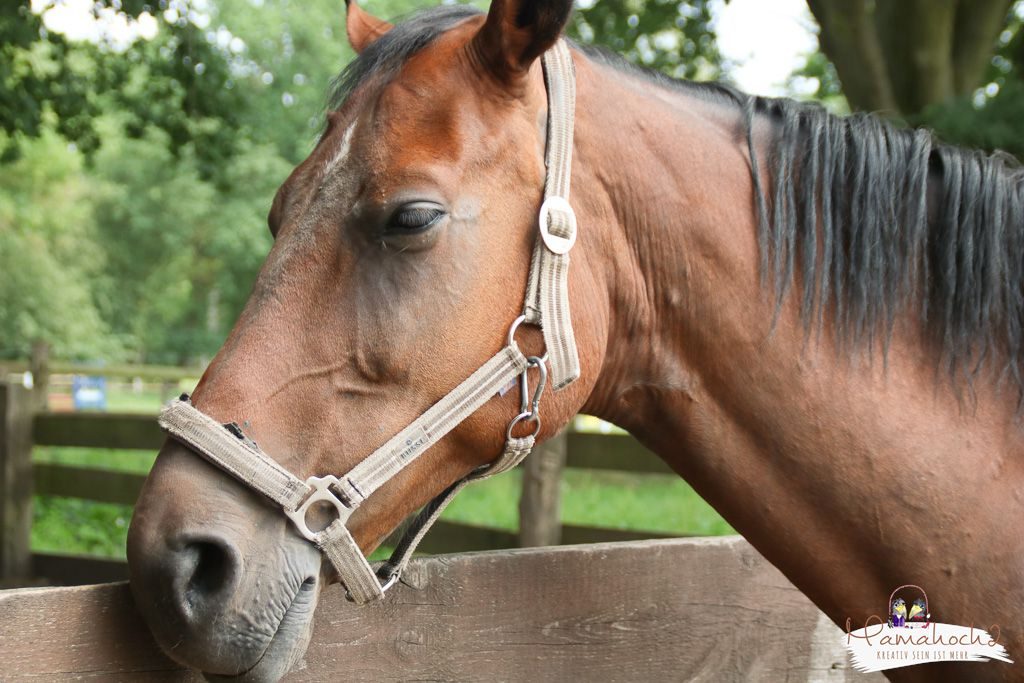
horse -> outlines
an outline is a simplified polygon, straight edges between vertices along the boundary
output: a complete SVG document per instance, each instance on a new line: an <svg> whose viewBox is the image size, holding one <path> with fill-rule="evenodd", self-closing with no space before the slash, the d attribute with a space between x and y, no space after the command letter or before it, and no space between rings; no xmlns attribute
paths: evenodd
<svg viewBox="0 0 1024 683"><path fill-rule="evenodd" d="M579 379L542 399L542 441L582 410L625 428L664 460L833 621L844 628L880 613L893 586L911 583L927 588L934 620L996 629L1013 659L1024 659L1024 533L1024 438L1021 423L1024 256L1024 175L1008 158L942 145L927 132L901 129L872 116L836 117L813 104L748 96L722 85L680 82L630 66L614 56L572 45L577 101L571 178L578 235L568 275L568 298L579 356ZM486 13L456 5L425 10L394 26L348 1L346 31L357 56L333 85L324 129L314 149L280 187L267 217L274 241L244 310L190 398L197 410L235 428L298 477L346 472L502 348L526 287L544 185L548 103L541 57L559 41L571 10L570 0L494 0ZM171 658L212 678L276 680L303 656L320 592L338 578L316 547L295 531L277 508L173 438L164 444L138 500L127 545L133 595L155 638ZM499 456L508 422L521 409L515 391L495 397L367 499L347 521L354 541L365 554L430 498ZM891 679L1020 680L1019 667L951 662L892 670ZM544 354L542 332L525 323L516 335L526 352Z"/></svg>

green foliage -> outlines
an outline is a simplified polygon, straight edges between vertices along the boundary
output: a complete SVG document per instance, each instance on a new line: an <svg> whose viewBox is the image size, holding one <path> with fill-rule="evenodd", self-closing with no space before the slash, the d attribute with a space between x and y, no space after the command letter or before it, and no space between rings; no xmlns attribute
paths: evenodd
<svg viewBox="0 0 1024 683"><path fill-rule="evenodd" d="M834 66L822 52L816 51L808 56L804 65L789 77L787 84L791 90L798 90L798 82L807 81L818 84L808 99L820 102L831 111L838 114L848 114L850 109L842 90L840 81Z"/></svg>
<svg viewBox="0 0 1024 683"><path fill-rule="evenodd" d="M24 154L15 161L0 166L0 271L0 280L0 356L27 357L32 340L39 338L52 340L57 354L67 357L117 354L117 347L92 297L92 285L104 268L104 254L95 242L95 226L89 198L98 184L83 172L82 157L51 129L43 129L38 137L24 143Z"/></svg>
<svg viewBox="0 0 1024 683"><path fill-rule="evenodd" d="M220 169L231 162L240 141L247 137L245 129L239 130L246 105L244 91L234 87L231 53L208 41L203 31L188 21L176 21L150 41L138 41L123 54L105 53L98 60L97 89L105 111L121 112L124 129L130 137L142 137L155 128L165 133L168 149L175 152L186 148L194 158L184 163L196 163L203 178L215 177Z"/></svg>
<svg viewBox="0 0 1024 683"><path fill-rule="evenodd" d="M254 7L252 0L220 0L218 18L246 47L236 58L236 90L244 89L248 101L238 117L254 132L253 142L273 145L279 155L295 165L310 152L320 125L325 90L329 82L354 55L345 38L343 3L326 0L298 3L294 0L267 0ZM370 2L372 11L388 16L403 10L408 3L394 2ZM263 197L268 207L271 195Z"/></svg>
<svg viewBox="0 0 1024 683"><path fill-rule="evenodd" d="M56 114L55 125L57 132L69 140L75 141L83 148L92 148L97 144L90 121L97 111L92 95L94 88L91 76L93 64L86 54L59 36L45 34L38 16L32 13L26 3L8 2L0 5L0 130L6 134L0 153L7 161L17 155L17 148L13 143L15 134L39 136L44 130L44 116L48 110Z"/></svg>
<svg viewBox="0 0 1024 683"><path fill-rule="evenodd" d="M589 0L577 3L569 30L570 35L582 42L602 46L622 55L633 63L662 71L671 76L708 80L719 77L721 59L716 47L711 12L712 3L707 0L695 0L688 2L668 0Z"/></svg>
<svg viewBox="0 0 1024 683"><path fill-rule="evenodd" d="M912 119L911 123L932 128L942 140L954 144L982 149L989 151L1002 150L1024 160L1024 82L1014 78L1007 81L995 96L981 102L971 99L961 99L928 108L919 116Z"/></svg>
<svg viewBox="0 0 1024 683"><path fill-rule="evenodd" d="M240 311L271 241L264 220L274 192L296 163L307 154L316 135L325 85L351 55L343 41L341 3L330 0L290 5L288 1L222 0L205 19L186 12L166 12L139 2L121 4L133 17L148 8L160 20L157 37L124 47L68 41L44 30L42 20L24 5L0 10L0 128L0 149L7 150L7 163L0 162L0 266L11 275L0 282L0 355L25 356L35 338L50 340L58 357L121 359L169 363L197 363L213 355Z"/></svg>
<svg viewBox="0 0 1024 683"><path fill-rule="evenodd" d="M951 143L993 151L1002 150L1024 161L1024 33L1021 29L1024 24L1024 3L1019 2L1011 13L988 69L987 84L972 96L932 106L911 119L909 123L933 128L941 139Z"/></svg>
<svg viewBox="0 0 1024 683"><path fill-rule="evenodd" d="M252 281L271 243L264 219L275 189L310 150L320 126L325 87L353 55L344 36L344 9L341 0L220 0L216 2L100 0L96 12L120 11L132 19L147 11L157 19L157 36L128 45L69 41L45 30L43 16L30 11L27 0L0 9L0 131L0 149L7 149L8 164L0 163L0 226L12 226L0 234L0 267L12 274L0 284L0 353L24 356L35 338L49 339L59 357L120 359L161 363L196 363L208 359L219 347L248 296ZM676 75L709 77L718 73L708 1L610 0L580 4L570 30L582 41L605 45L634 61ZM384 17L400 16L423 6L421 0L369 0L367 10ZM38 2L44 13L55 3Z"/></svg>

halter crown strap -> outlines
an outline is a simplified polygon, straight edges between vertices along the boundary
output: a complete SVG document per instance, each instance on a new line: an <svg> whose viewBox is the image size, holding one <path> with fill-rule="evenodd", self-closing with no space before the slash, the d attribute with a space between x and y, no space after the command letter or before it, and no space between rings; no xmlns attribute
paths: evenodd
<svg viewBox="0 0 1024 683"><path fill-rule="evenodd" d="M343 476L308 477L304 482L275 461L235 429L230 430L191 405L186 395L164 407L158 422L168 434L280 506L302 536L316 544L332 564L353 601L361 604L378 598L396 581L423 536L458 492L469 482L507 471L523 460L531 451L540 428L538 408L546 377L545 358L525 357L513 339L516 328L522 320L542 327L555 389L565 387L579 376L580 366L570 317L567 286L568 252L576 242L576 217L569 203L575 93L573 60L563 39L542 56L549 103L544 198L538 217L540 233L534 248L523 316L513 323L506 346L448 394ZM363 555L347 527L347 519L360 504L495 395L500 394L518 378L522 391L521 413L510 422L504 449L498 459L448 487L420 511L389 559L375 571ZM324 530L312 531L306 521L306 512L315 503L331 504L338 515ZM541 378L530 404L526 373L530 367L537 367ZM526 419L535 422L535 433L524 437L512 437L512 428Z"/></svg>
<svg viewBox="0 0 1024 683"><path fill-rule="evenodd" d="M547 169L543 202L539 215L540 236L534 250L529 277L524 311L528 322L541 325L552 371L552 384L556 391L572 383L580 375L580 365L570 313L568 290L569 253L578 238L576 216L569 202L574 131L575 73L571 55L565 40L560 40L542 57L548 95L546 163Z"/></svg>

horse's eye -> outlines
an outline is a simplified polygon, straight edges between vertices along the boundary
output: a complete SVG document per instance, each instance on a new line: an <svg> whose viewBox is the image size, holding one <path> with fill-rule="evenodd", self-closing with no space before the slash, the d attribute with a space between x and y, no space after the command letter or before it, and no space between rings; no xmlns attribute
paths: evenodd
<svg viewBox="0 0 1024 683"><path fill-rule="evenodd" d="M389 220L387 228L390 233L413 233L425 231L439 221L445 214L444 210L436 204L423 202L417 202L404 205L397 210Z"/></svg>

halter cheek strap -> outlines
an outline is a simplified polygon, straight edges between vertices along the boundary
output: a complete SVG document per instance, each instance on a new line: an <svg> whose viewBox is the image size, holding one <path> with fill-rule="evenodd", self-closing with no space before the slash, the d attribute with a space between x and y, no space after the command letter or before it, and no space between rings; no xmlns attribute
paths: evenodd
<svg viewBox="0 0 1024 683"><path fill-rule="evenodd" d="M298 478L246 439L238 428L227 428L193 406L186 395L164 407L158 422L168 434L281 507L301 535L318 547L332 564L352 600L361 604L377 599L396 582L423 536L458 492L469 482L507 471L523 460L531 451L540 428L539 402L546 383L548 355L555 389L563 389L580 375L579 361L569 312L567 278L569 253L576 240L576 217L568 201L570 183L575 95L575 80L572 59L565 41L560 40L542 57L548 97L548 132L545 156L547 171L543 202L538 219L540 232L534 248L523 315L512 323L505 346L481 367L409 425L343 476ZM495 461L448 487L422 509L401 539L390 559L375 570L362 554L345 523L362 502L493 397L519 380L522 408L509 424L504 449ZM524 356L515 341L515 330L522 321L542 327L547 353L543 358ZM325 529L312 531L306 522L306 512L315 504L334 506L337 516ZM513 438L512 429L521 422L534 422L533 434ZM531 396L528 369L535 368L539 378Z"/></svg>

